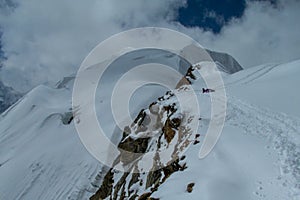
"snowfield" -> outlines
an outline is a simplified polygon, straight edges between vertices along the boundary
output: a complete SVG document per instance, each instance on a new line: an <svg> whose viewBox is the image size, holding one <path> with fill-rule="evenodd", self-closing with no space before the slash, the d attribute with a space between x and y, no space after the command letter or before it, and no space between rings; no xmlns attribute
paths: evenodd
<svg viewBox="0 0 300 200"><path fill-rule="evenodd" d="M187 169L174 173L153 193L152 197L163 199L239 200L244 199L285 200L300 199L300 95L297 88L300 84L300 60L284 64L269 64L255 67L232 74L225 74L224 78L227 95L227 112L225 125L220 139L211 153L201 161L197 156L204 137L201 131L205 130L210 114L209 106L202 102L209 102L209 94L198 93L199 102L202 107L201 111L203 126L199 131L200 135L200 143L189 147L185 153ZM1 115L0 120L0 200L21 199L29 200L42 199L89 199L99 188L104 175L101 164L89 154L80 141L70 114L71 110L72 77L63 81L57 88L51 88L44 86L39 86L28 93ZM103 108L109 108L110 102L99 94L103 106L99 107L101 114L106 112ZM195 183L191 193L186 191L188 183ZM140 95L136 98L147 102L150 95L145 96ZM193 87L202 88L201 83L195 82ZM110 129L114 124L106 124ZM158 95L156 90L152 95Z"/></svg>

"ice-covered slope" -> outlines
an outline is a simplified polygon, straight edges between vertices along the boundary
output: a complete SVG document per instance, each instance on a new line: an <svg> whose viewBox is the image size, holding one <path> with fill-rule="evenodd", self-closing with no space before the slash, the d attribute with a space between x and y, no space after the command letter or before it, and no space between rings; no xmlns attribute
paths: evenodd
<svg viewBox="0 0 300 200"><path fill-rule="evenodd" d="M163 199L202 199L206 200L223 199L271 199L298 199L300 191L299 186L299 139L300 119L290 115L291 111L284 106L277 106L278 102L286 101L285 106L291 102L282 93L269 91L273 84L284 85L285 88L291 88L300 81L296 78L299 73L300 62L279 65L273 68L266 66L244 70L240 72L226 77L226 88L228 92L228 103L227 118L224 129L219 142L209 156L202 160L198 160L198 153L201 143L196 144L192 143L185 153L186 169L173 174L153 192L152 197ZM1 115L0 122L0 199L52 199L86 199L92 196L101 185L104 175L101 171L102 167L85 149L81 143L75 129L70 115L71 99L71 79L66 78L56 89L43 86L39 86L26 95ZM209 95L199 93L199 102L209 102ZM209 114L204 110L202 122L204 129L209 119ZM189 194L186 190L188 183L194 183L193 191ZM285 94L290 99L294 90L286 90ZM104 96L102 100L105 107L110 104ZM268 88L258 93L257 87ZM205 135L200 131L200 143ZM142 187L138 190L142 194L146 189ZM276 95L274 99L269 97L268 93ZM202 85L195 83L195 87L201 88ZM264 101L267 97L271 101ZM146 96L140 99L145 101Z"/></svg>

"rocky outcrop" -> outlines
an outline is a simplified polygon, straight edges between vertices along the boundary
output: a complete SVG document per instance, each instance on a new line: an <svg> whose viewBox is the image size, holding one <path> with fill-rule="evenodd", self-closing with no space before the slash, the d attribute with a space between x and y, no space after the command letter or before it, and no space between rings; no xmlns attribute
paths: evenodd
<svg viewBox="0 0 300 200"><path fill-rule="evenodd" d="M177 89L178 89L183 86L186 85L192 84L193 83L191 82L196 80L196 75L195 77L194 71L199 68L199 67L195 65L196 66L190 66L187 71L185 75L186 76L183 76L181 80L177 83L176 88Z"/></svg>
<svg viewBox="0 0 300 200"><path fill-rule="evenodd" d="M216 62L217 66L221 71L231 74L235 73L243 69L239 63L237 62L235 58L234 58L230 55L226 53L216 52L217 51L206 50L209 54L214 62Z"/></svg>
<svg viewBox="0 0 300 200"><path fill-rule="evenodd" d="M195 145L199 143L199 135L190 125L200 119L192 107L188 111L183 109L178 101L176 96L180 94L184 96L191 92L191 86L201 75L196 71L200 70L209 71L210 65L203 65L199 63L189 67L186 73L178 83L175 90L169 91L163 96L158 98L158 100L150 104L148 108L141 110L135 120L123 130L122 138L118 145L119 150L119 154L114 161L114 165L106 174L98 191L90 198L91 200L110 199L116 200L119 199L140 200L144 199L146 200L153 199L152 194L174 173L184 170L188 167L185 162L184 150L190 145ZM214 56L225 64L231 62L228 72L235 72L241 69L238 63L232 58L219 54L213 53ZM147 165L148 169L144 169L141 164L146 156L145 154L149 155ZM126 171L118 171L113 167L118 165L122 165ZM187 184L187 192L192 192L194 183ZM172 152L168 154L164 154L161 152Z"/></svg>
<svg viewBox="0 0 300 200"><path fill-rule="evenodd" d="M13 104L19 99L24 95L16 91L12 88L5 85L0 81L0 113L4 112L5 110Z"/></svg>
<svg viewBox="0 0 300 200"><path fill-rule="evenodd" d="M118 145L120 153L114 163L115 165L120 164L130 169L124 173L111 168L105 176L99 190L89 199L94 200L104 199L109 197L109 199L150 199L151 194L173 173L177 171L184 170L186 166L183 159L180 159L182 150L187 147L186 143L190 143L189 139L192 134L188 129L188 123L187 116L179 115L177 105L173 102L174 94L168 91L163 97L160 97L158 101L151 104L148 109L140 111L137 117L131 125L124 128L122 139ZM140 168L139 164L144 154L151 151L153 153L152 164L148 172L146 169ZM160 152L167 148L173 151L168 160L162 160L160 156Z"/></svg>
<svg viewBox="0 0 300 200"><path fill-rule="evenodd" d="M72 88L72 87L74 83L75 77L76 76L72 74L72 75L66 77L62 77L64 78L58 82L57 82L55 87L58 89L65 88Z"/></svg>
<svg viewBox="0 0 300 200"><path fill-rule="evenodd" d="M193 191L193 186L194 188L195 183L189 183L187 186L187 187L186 191L190 193Z"/></svg>
<svg viewBox="0 0 300 200"><path fill-rule="evenodd" d="M180 104L178 103L174 92L188 92L189 88L187 85L191 84L191 81L197 79L193 73L196 66L191 66L188 70L185 76L181 79L177 85L176 90L167 92L164 96L159 97L157 101L150 104L148 108L141 111L131 125L124 128L121 141L119 142L118 147L120 153L114 161L114 166L121 165L128 170L123 172L117 170L112 167L106 174L98 191L90 198L91 200L110 199L116 200L119 199L140 200L144 199L147 200L156 198L150 196L156 191L160 185L174 173L184 170L188 167L185 162L184 150L198 138L199 134L195 133L190 126L193 121L199 119L190 112L186 112L180 108ZM148 162L148 170L140 166L146 154L152 156ZM172 152L167 155L161 152Z"/></svg>

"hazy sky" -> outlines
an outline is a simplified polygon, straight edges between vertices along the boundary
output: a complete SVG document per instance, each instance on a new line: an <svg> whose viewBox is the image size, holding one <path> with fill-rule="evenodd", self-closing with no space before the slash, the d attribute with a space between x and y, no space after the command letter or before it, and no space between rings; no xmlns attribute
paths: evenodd
<svg viewBox="0 0 300 200"><path fill-rule="evenodd" d="M170 28L181 31L191 36L205 47L214 50L226 52L234 56L244 68L271 62L286 62L300 58L300 26L298 26L300 18L300 0L280 0L272 4L268 1L210 1L216 4L207 4L207 1L192 0L188 2L179 0L66 0L0 0L0 25L2 49L6 58L0 73L2 81L22 91L27 90L38 84L58 81L63 77L75 72L86 55L100 42L115 33L135 27L150 26L157 26ZM198 8L193 3L198 2Z"/></svg>

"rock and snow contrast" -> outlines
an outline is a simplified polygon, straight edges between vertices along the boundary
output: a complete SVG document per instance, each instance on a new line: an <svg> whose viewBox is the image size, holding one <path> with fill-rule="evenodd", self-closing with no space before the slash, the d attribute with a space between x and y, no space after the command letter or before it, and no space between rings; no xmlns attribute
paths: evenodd
<svg viewBox="0 0 300 200"><path fill-rule="evenodd" d="M217 64L220 71L223 71L230 74L237 72L241 70L242 70L242 68L238 62L230 55L225 53L217 52L209 50L206 50L211 57L216 63Z"/></svg>
<svg viewBox="0 0 300 200"><path fill-rule="evenodd" d="M2 113L4 111L13 104L19 99L22 97L22 94L16 91L12 88L7 86L0 81L0 113Z"/></svg>
<svg viewBox="0 0 300 200"><path fill-rule="evenodd" d="M81 142L75 129L71 106L71 98L73 78L68 76L54 88L39 86L35 88L1 114L0 123L0 199L26 199L30 200L41 199L141 199L170 199L237 200L246 199L287 200L300 198L300 112L300 96L294 87L300 84L300 60L289 63L263 65L243 70L231 59L226 59L219 55L214 55L220 59L217 67L222 68L225 87L227 94L227 111L225 124L221 137L212 152L205 159L199 159L198 155L210 118L210 94L201 92L204 83L197 79L188 82L196 91L201 110L200 117L191 110L182 113L174 94L188 92L190 87L181 83L173 90L156 97L156 101L141 110L135 120L121 131L113 134L114 139L118 138L117 144L120 149L135 153L154 152L154 156L149 160L151 172L145 172L139 163L143 157L131 157L120 151L119 157L115 158L115 164L127 166L132 173L118 171L104 166L89 154ZM190 130L189 126L196 121L199 122L199 130ZM163 159L159 156L160 152L169 152L168 156ZM101 103L110 105L105 98ZM102 115L106 113L105 109L101 111ZM146 100L142 95L139 99ZM114 126L108 122L107 126Z"/></svg>

